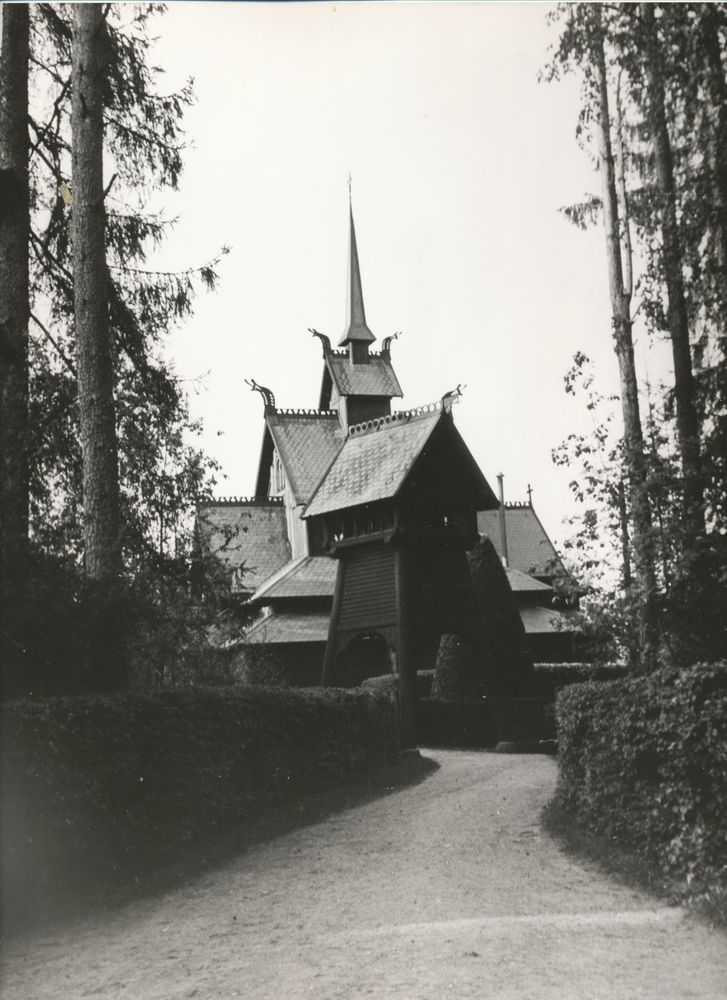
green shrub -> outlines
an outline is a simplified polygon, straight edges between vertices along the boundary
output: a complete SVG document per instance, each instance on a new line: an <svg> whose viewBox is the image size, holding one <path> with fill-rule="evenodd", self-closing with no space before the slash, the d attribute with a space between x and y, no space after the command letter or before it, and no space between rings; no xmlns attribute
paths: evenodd
<svg viewBox="0 0 727 1000"><path fill-rule="evenodd" d="M559 694L556 706L559 746L559 779L555 803L572 813L585 830L627 842L661 867L662 871L683 880L688 895L702 898L719 896L727 904L727 663L680 668L662 668L652 674L613 681L572 685Z"/></svg>
<svg viewBox="0 0 727 1000"><path fill-rule="evenodd" d="M485 696L485 677L476 651L454 634L444 634L440 640L431 689L431 697L435 699L444 699L452 701L478 701Z"/></svg>
<svg viewBox="0 0 727 1000"><path fill-rule="evenodd" d="M488 642L498 673L498 694L507 697L521 697L531 692L533 672L533 662L529 651L526 633L505 569L492 542L487 536L483 536L478 543L468 554L468 562L476 594L483 618Z"/></svg>
<svg viewBox="0 0 727 1000"><path fill-rule="evenodd" d="M249 818L261 804L365 778L391 761L398 752L394 708L390 700L365 691L256 689L171 690L158 693L70 697L8 703L3 711L2 772L4 799L2 826L5 886L22 881L23 873L46 866L56 870L69 859L102 850L107 868L116 866L128 851L148 851L151 846L192 839Z"/></svg>
<svg viewBox="0 0 727 1000"><path fill-rule="evenodd" d="M283 657L276 648L266 644L259 645L249 645L243 648L243 656L242 679L243 683L254 686L279 686L284 687L288 685Z"/></svg>
<svg viewBox="0 0 727 1000"><path fill-rule="evenodd" d="M433 698L451 700L479 700L486 696L521 697L532 693L533 669L524 626L503 566L490 539L484 535L467 557L480 615L480 621L487 650L485 655L454 634L443 634L439 645L431 693Z"/></svg>
<svg viewBox="0 0 727 1000"><path fill-rule="evenodd" d="M360 688L383 693L389 697L396 696L398 692L398 676L393 674L386 674L364 679L360 686Z"/></svg>
<svg viewBox="0 0 727 1000"><path fill-rule="evenodd" d="M619 679L627 674L627 668L620 664L565 663L536 663L534 667L535 681L535 691L538 696L543 698L554 699L558 689L574 683L580 683L586 681L602 681Z"/></svg>

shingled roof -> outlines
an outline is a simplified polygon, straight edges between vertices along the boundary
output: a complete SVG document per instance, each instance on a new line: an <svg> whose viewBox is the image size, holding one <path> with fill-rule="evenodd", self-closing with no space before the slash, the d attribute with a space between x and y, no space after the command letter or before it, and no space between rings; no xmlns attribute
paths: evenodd
<svg viewBox="0 0 727 1000"><path fill-rule="evenodd" d="M307 503L327 469L343 445L344 433L341 429L336 411L291 411L279 410L266 414L267 427L283 464L296 503Z"/></svg>
<svg viewBox="0 0 727 1000"><path fill-rule="evenodd" d="M547 564L554 559L561 566L559 556L531 505L506 505L504 509L507 541L509 567L534 576L552 576L552 570ZM490 538L498 554L502 558L502 551L498 510L478 511L478 531Z"/></svg>
<svg viewBox="0 0 727 1000"><path fill-rule="evenodd" d="M389 358L379 355L370 354L367 364L351 365L348 353L335 353L331 352L326 354L326 363L331 375L333 385L339 396L345 397L355 395L391 397L402 397L403 393Z"/></svg>
<svg viewBox="0 0 727 1000"><path fill-rule="evenodd" d="M242 571L234 578L233 589L238 592L251 592L290 559L290 546L288 540L285 510L283 504L277 501L242 500L222 501L201 505L197 513L197 538L203 553L217 556L227 569Z"/></svg>
<svg viewBox="0 0 727 1000"><path fill-rule="evenodd" d="M507 567L506 572L508 581L513 592L522 593L552 593L553 588L547 584L542 582L523 572Z"/></svg>
<svg viewBox="0 0 727 1000"><path fill-rule="evenodd" d="M527 634L573 633L574 629L573 623L569 616L549 608L533 605L518 608L520 615Z"/></svg>
<svg viewBox="0 0 727 1000"><path fill-rule="evenodd" d="M305 511L305 517L392 497L396 494L440 419L441 410L408 416L398 415L370 422L377 430L369 430L366 425L351 428L343 446Z"/></svg>
<svg viewBox="0 0 727 1000"><path fill-rule="evenodd" d="M337 568L337 561L327 556L307 556L287 563L262 584L251 597L251 602L288 598L309 597L333 597Z"/></svg>
<svg viewBox="0 0 727 1000"><path fill-rule="evenodd" d="M326 642L329 628L330 613L309 613L301 614L282 612L275 612L258 620L246 634L243 641L247 644Z"/></svg>
<svg viewBox="0 0 727 1000"><path fill-rule="evenodd" d="M305 518L394 497L404 484L415 463L435 433L448 435L446 447L448 454L457 453L478 495L478 502L495 508L498 502L455 427L448 409L438 402L414 410L397 413L350 427L344 444L302 515Z"/></svg>

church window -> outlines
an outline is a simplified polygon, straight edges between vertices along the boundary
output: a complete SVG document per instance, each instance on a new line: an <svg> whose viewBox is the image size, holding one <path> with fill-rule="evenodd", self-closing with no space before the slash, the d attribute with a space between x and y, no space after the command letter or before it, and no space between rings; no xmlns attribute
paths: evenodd
<svg viewBox="0 0 727 1000"><path fill-rule="evenodd" d="M285 472L282 463L278 454L276 452L274 462L274 476L275 492L277 493L281 492L285 489L286 483Z"/></svg>

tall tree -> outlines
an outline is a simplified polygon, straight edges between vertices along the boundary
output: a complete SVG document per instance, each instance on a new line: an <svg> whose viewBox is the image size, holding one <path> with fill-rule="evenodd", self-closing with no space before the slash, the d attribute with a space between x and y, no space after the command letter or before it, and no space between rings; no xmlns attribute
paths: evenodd
<svg viewBox="0 0 727 1000"><path fill-rule="evenodd" d="M94 581L110 581L121 575L121 557L118 465L112 363L109 330L103 174L104 125L103 120L103 84L108 71L104 18L101 4L87 3L74 5L72 85L72 123L73 265L78 395L83 465L84 554L86 574Z"/></svg>
<svg viewBox="0 0 727 1000"><path fill-rule="evenodd" d="M612 316L613 344L619 367L621 408L623 421L623 454L629 486L635 571L638 593L640 652L645 666L653 666L657 645L656 600L657 588L650 502L648 492L648 473L641 419L632 330L631 303L633 288L633 270L627 199L624 176L624 154L619 93L617 101L616 128L612 128L609 89L609 78L605 47L606 28L599 5L582 5L576 11L569 11L568 27L562 39L556 63L568 67L573 62L581 68L585 78L586 117L592 122L596 134L608 277Z"/></svg>
<svg viewBox="0 0 727 1000"><path fill-rule="evenodd" d="M112 584L122 569L132 582L137 601L169 603L169 594L184 594L191 553L191 527L196 499L209 495L216 466L191 441L200 426L190 420L185 389L165 356L167 334L190 313L197 287L215 287L217 260L179 273L153 271L146 262L174 222L144 209L152 190L175 188L182 170L184 142L180 119L193 98L191 81L176 94L158 93L158 72L150 63L149 19L163 8L156 4L104 5L99 26L98 5L38 4L4 6L7 16L18 11L30 16L30 63L20 75L33 94L32 110L24 109L25 138L11 147L29 154L30 224L23 245L30 253L29 417L10 436L17 445L21 429L26 435L20 455L29 465L31 558L28 589L4 607L3 627L26 664L56 662L58 623L68 622L71 635L90 633L78 620L84 589L75 569L85 557L92 580ZM108 490L118 463L119 491L115 507ZM115 172L103 190L101 155ZM45 689L64 690L63 681L51 678ZM78 130L80 162L71 149ZM12 56L22 55L23 49L11 44L5 31ZM98 632L98 617L91 616L91 632ZM72 88L74 55L78 88ZM0 309L10 301L2 292ZM90 535L91 522L102 529ZM108 303L101 308L97 291ZM89 470L83 460L94 456Z"/></svg>
<svg viewBox="0 0 727 1000"><path fill-rule="evenodd" d="M589 72L593 21L602 23L606 76L623 98L624 114L616 117L611 135L616 154L615 182L619 216L633 221L641 273L635 288L648 334L656 340L668 334L672 346L674 383L644 383L650 400L648 490L655 530L651 533L664 637L677 658L714 654L724 648L727 565L722 541L727 523L727 427L724 417L727 400L727 297L724 214L727 192L727 109L725 67L727 60L727 3L706 4L561 4L554 18L564 21L559 46L548 76L553 80L562 69L582 72L585 98L577 131L581 137L599 129ZM572 220L583 224L600 204L594 200L566 211ZM614 197L604 186L602 203L605 216ZM629 155L620 162L620 135L627 138ZM637 509L633 508L629 527L635 542Z"/></svg>
<svg viewBox="0 0 727 1000"><path fill-rule="evenodd" d="M24 572L27 557L29 504L28 487L28 410L29 239L30 219L28 167L29 161L28 107L29 5L5 3L2 8L2 50L0 58L0 410L0 452L3 456L0 483L0 515L2 523L1 553L2 557L3 602Z"/></svg>
<svg viewBox="0 0 727 1000"><path fill-rule="evenodd" d="M608 83L603 35L599 19L590 44L597 85L597 111L598 151L612 316L614 348L618 360L621 390L621 406L624 426L623 449L630 487L636 574L640 592L638 596L641 654L647 667L654 666L657 645L656 600L656 579L651 514L635 361L630 307L633 282L627 201L623 176L623 152L621 128L616 128L615 139L617 155L614 161L612 149Z"/></svg>
<svg viewBox="0 0 727 1000"><path fill-rule="evenodd" d="M672 347L677 434L684 478L684 505L685 521L689 535L693 537L705 531L702 493L699 427L696 404L695 383L693 375L689 323L684 285L683 260L678 223L672 149L666 120L664 80L660 41L657 32L654 3L642 2L640 8L644 28L647 111L647 117L654 157L656 181L658 190L662 240L661 255L668 302L668 326Z"/></svg>

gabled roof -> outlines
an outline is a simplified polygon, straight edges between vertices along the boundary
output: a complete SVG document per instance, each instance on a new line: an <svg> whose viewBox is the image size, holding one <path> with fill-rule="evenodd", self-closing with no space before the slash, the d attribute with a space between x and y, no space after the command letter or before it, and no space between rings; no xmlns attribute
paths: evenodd
<svg viewBox="0 0 727 1000"><path fill-rule="evenodd" d="M534 592L542 593L545 592L552 592L553 588L529 575L520 571L510 568L506 568L507 579L513 592L525 593Z"/></svg>
<svg viewBox="0 0 727 1000"><path fill-rule="evenodd" d="M310 597L333 597L337 568L337 561L327 556L307 556L287 563L261 584L251 598L251 602L287 598Z"/></svg>
<svg viewBox="0 0 727 1000"><path fill-rule="evenodd" d="M522 607L518 609L527 634L573 633L578 630L568 615L545 607L535 605L528 607Z"/></svg>
<svg viewBox="0 0 727 1000"><path fill-rule="evenodd" d="M246 644L293 643L327 642L330 618L330 613L299 614L284 612L273 612L272 614L262 617L249 630L242 641Z"/></svg>
<svg viewBox="0 0 727 1000"><path fill-rule="evenodd" d="M560 560L555 549L531 505L506 505L504 509L507 541L509 567L534 576L548 576L553 574L547 565L552 560L556 560L560 566ZM478 511L478 531L490 538L498 554L502 558L502 551L498 510Z"/></svg>
<svg viewBox="0 0 727 1000"><path fill-rule="evenodd" d="M256 493L267 493L269 489L269 466L272 459L273 446L277 449L296 503L302 504L307 502L327 469L343 445L344 434L336 411L300 411L267 409L266 414L266 424L257 481Z"/></svg>
<svg viewBox="0 0 727 1000"><path fill-rule="evenodd" d="M369 355L368 364L352 365L348 353L326 352L326 362L333 385L339 396L345 397L355 395L391 397L402 397L403 393L392 366L390 358L382 355Z"/></svg>
<svg viewBox="0 0 727 1000"><path fill-rule="evenodd" d="M438 403L412 411L406 411L351 427L344 444L303 513L303 517L310 517L337 510L391 498L399 492L416 462L438 427L449 434L450 453L458 452L457 458L464 463L483 503L497 506L497 500L456 429L449 412Z"/></svg>
<svg viewBox="0 0 727 1000"><path fill-rule="evenodd" d="M441 417L441 412L436 411L406 419L397 419L398 415L371 422L378 429L366 433L366 425L359 425L351 428L343 446L302 516L306 517L387 498L393 497L398 491Z"/></svg>
<svg viewBox="0 0 727 1000"><path fill-rule="evenodd" d="M285 510L281 502L236 500L200 505L197 512L197 537L203 553L217 556L227 569L242 570L233 587L236 591L252 591L290 559L290 546L288 540Z"/></svg>

